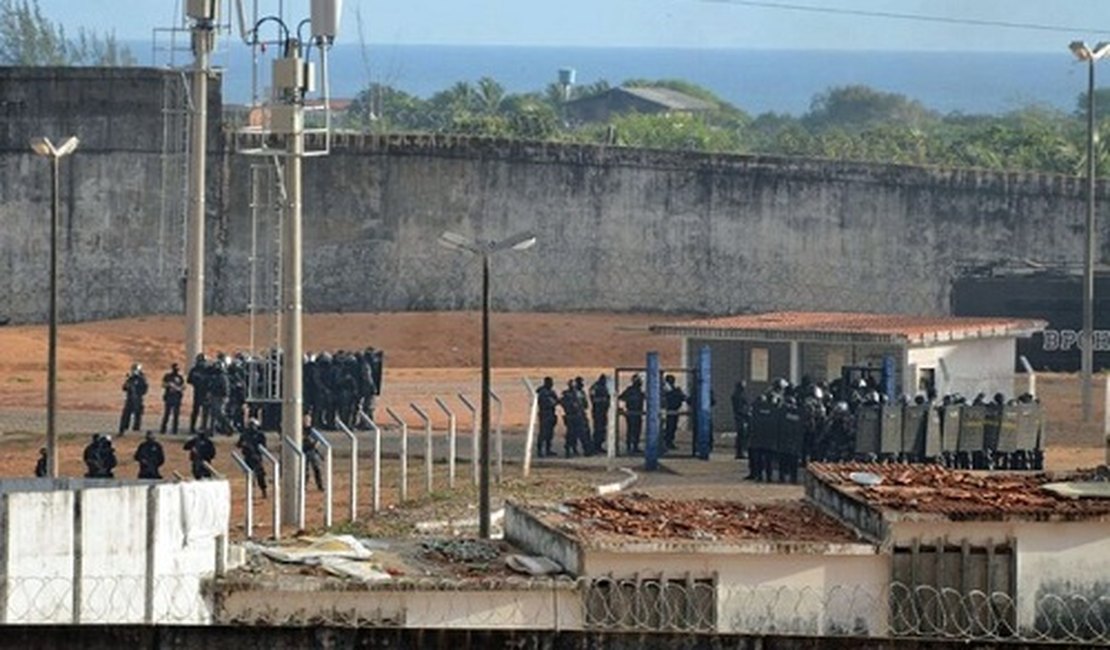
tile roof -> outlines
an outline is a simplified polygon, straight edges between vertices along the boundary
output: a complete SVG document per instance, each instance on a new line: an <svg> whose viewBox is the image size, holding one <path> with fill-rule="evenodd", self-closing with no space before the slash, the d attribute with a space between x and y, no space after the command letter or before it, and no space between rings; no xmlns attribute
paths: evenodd
<svg viewBox="0 0 1110 650"><path fill-rule="evenodd" d="M705 499L685 500L663 499L633 493L625 495L585 498L567 502L553 523L566 532L572 532L578 539L595 544L609 542L654 541L733 542L748 540L788 542L817 542L851 544L860 541L850 529L813 506L800 502L785 502L755 505L748 503Z"/></svg>
<svg viewBox="0 0 1110 650"><path fill-rule="evenodd" d="M1046 320L988 317L921 316L889 314L830 312L774 312L769 313L708 318L676 323L653 325L650 330L656 333L691 336L714 336L722 338L743 338L844 340L922 343L973 338L988 338L1004 336L1027 336L1046 327Z"/></svg>
<svg viewBox="0 0 1110 650"><path fill-rule="evenodd" d="M811 478L847 496L884 512L887 519L900 519L904 515L934 515L951 520L988 520L1031 519L1041 521L1096 519L1110 518L1110 499L1074 499L1061 497L1043 487L1059 480L1089 480L1093 472L1077 472L1067 476L1055 476L1045 473L980 472L951 470L936 465L874 464L851 463L831 464L816 463L807 466ZM849 476L857 472L877 475L882 479L878 485L866 486L857 484Z"/></svg>

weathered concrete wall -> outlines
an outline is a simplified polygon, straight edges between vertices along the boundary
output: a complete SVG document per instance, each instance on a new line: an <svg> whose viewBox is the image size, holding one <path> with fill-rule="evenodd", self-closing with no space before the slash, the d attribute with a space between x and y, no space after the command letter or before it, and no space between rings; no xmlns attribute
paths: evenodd
<svg viewBox="0 0 1110 650"><path fill-rule="evenodd" d="M688 154L580 146L429 137L353 137L339 139L331 156L306 162L306 305L311 310L388 310L475 307L478 299L474 261L436 246L435 239L445 229L494 238L529 228L538 232L539 244L533 251L503 254L495 261L494 302L501 309L594 309L726 312L773 309L827 309L943 313L948 309L950 284L961 268L1010 259L1080 259L1083 184L1074 178L749 157ZM225 311L244 308L247 292L247 160L231 160L224 273L219 278L218 306Z"/></svg>
<svg viewBox="0 0 1110 650"><path fill-rule="evenodd" d="M1081 260L1084 184L1077 178L752 157L714 155L427 136L340 136L330 156L305 163L305 301L311 311L452 309L478 306L478 270L473 259L439 248L434 240L445 229L494 239L526 228L537 231L540 244L532 251L504 253L495 260L494 303L498 309L567 310L612 309L719 313L773 309L829 309L947 313L951 281L963 268L1016 259ZM62 319L75 320L181 311L183 181L179 157L163 157L163 150L179 151L184 132L178 115L163 112L163 94L181 93L181 75L164 70L34 69L0 68L0 316L23 322L46 318L48 265L49 164L29 153L28 136L81 136L81 150L63 164ZM237 155L215 127L210 129L207 281L210 308L222 312L244 311L249 300L250 167L266 160ZM219 120L219 92L212 96L211 120ZM1101 216L1103 243L1110 227Z"/></svg>
<svg viewBox="0 0 1110 650"><path fill-rule="evenodd" d="M180 114L162 109L184 107L184 80L178 72L139 68L0 68L0 225L0 315L18 322L46 320L48 306L51 192L51 166L49 161L30 152L29 138L45 135L58 145L72 134L81 140L77 152L61 161L59 254L60 266L60 317L67 322L125 315L182 311L184 181L184 142L186 123ZM210 101L209 152L219 152L220 94L216 83ZM209 198L218 200L221 185L218 173L209 184ZM163 179L177 189L163 196ZM221 162L217 155L210 166L216 172ZM214 207L210 208L211 220L217 221Z"/></svg>

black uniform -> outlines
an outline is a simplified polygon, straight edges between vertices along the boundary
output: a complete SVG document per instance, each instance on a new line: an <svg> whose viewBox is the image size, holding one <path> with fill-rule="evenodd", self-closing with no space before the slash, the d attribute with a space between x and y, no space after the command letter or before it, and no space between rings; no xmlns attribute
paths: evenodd
<svg viewBox="0 0 1110 650"><path fill-rule="evenodd" d="M87 468L86 478L114 478L113 470L117 463L115 452L108 437L97 434L84 450L83 458Z"/></svg>
<svg viewBox="0 0 1110 650"><path fill-rule="evenodd" d="M135 431L140 430L143 411L143 399L148 390L147 381L140 368L135 368L125 379L122 389L125 394L125 402L119 424L118 432L122 435L130 427Z"/></svg>
<svg viewBox="0 0 1110 650"><path fill-rule="evenodd" d="M324 489L320 464L322 460L318 442L316 438L313 434L313 428L309 426L304 428L303 432L302 447L302 451L304 456L306 477L311 469L311 471L318 490L323 491Z"/></svg>
<svg viewBox="0 0 1110 650"><path fill-rule="evenodd" d="M134 458L139 464L139 468L138 479L161 479L160 468L164 463L164 454L162 446L148 434L148 436L139 446L134 454Z"/></svg>
<svg viewBox="0 0 1110 650"><path fill-rule="evenodd" d="M179 426L180 409L183 397L184 385L184 378L180 373L175 363L170 372L166 373L162 378L164 411L159 433L166 433L169 421L172 416L172 433L177 435Z"/></svg>
<svg viewBox="0 0 1110 650"><path fill-rule="evenodd" d="M210 478L212 475L206 464L211 462L215 457L216 453L215 447L207 433L201 432L191 437L184 445L184 450L189 452L189 457L194 478L199 479Z"/></svg>
<svg viewBox="0 0 1110 650"><path fill-rule="evenodd" d="M265 435L253 422L247 424L246 428L240 435L237 445L243 455L243 459L251 470L264 499L267 497L267 480L262 451L266 446Z"/></svg>
<svg viewBox="0 0 1110 650"><path fill-rule="evenodd" d="M222 433L230 435L232 427L227 413L231 388L230 379L227 369L222 361L218 361L209 368L206 379L209 403L209 409L210 431L214 433Z"/></svg>
<svg viewBox="0 0 1110 650"><path fill-rule="evenodd" d="M552 448L555 427L557 420L556 407L559 403L559 396L553 388L553 383L550 378L546 378L543 385L537 389L537 405L539 425L539 435L537 443L537 455L541 457L553 455Z"/></svg>
<svg viewBox="0 0 1110 650"><path fill-rule="evenodd" d="M582 403L574 386L573 382L568 382L568 388L562 392L559 405L563 408L564 416L565 436L564 449L566 457L579 454L579 441L583 447L584 454L588 445L588 441L581 439L580 434L584 427L585 415Z"/></svg>
<svg viewBox="0 0 1110 650"><path fill-rule="evenodd" d="M47 468L47 454L45 449L40 450L40 455L36 463L34 472L36 477L42 478L46 477L48 473Z"/></svg>
<svg viewBox="0 0 1110 650"><path fill-rule="evenodd" d="M624 402L627 428L626 450L629 454L640 453L640 441L643 425L643 413L646 400L646 396L642 388L642 381L638 376L633 379L633 383L621 392L619 400Z"/></svg>
<svg viewBox="0 0 1110 650"><path fill-rule="evenodd" d="M193 387L193 400L190 421L190 434L197 434L198 415L200 420L200 430L207 430L209 425L208 400L207 364L202 354L198 356L195 364L188 372L187 383Z"/></svg>
<svg viewBox="0 0 1110 650"><path fill-rule="evenodd" d="M675 440L679 415L678 414L688 399L684 391L674 383L673 377L669 377L663 395L664 407L666 411L664 433L664 441L665 449L672 450L676 448Z"/></svg>
<svg viewBox="0 0 1110 650"><path fill-rule="evenodd" d="M604 451L607 438L608 415L611 402L611 396L605 376L601 375L590 387L591 414L593 427L593 449L599 452Z"/></svg>

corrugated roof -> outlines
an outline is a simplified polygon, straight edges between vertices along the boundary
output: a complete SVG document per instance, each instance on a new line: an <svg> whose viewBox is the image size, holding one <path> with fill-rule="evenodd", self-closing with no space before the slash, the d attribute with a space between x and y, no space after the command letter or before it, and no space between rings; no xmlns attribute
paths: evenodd
<svg viewBox="0 0 1110 650"><path fill-rule="evenodd" d="M655 87L622 87L612 90L627 93L643 99L666 107L671 110L690 111L706 111L713 110L718 107L712 103L669 88Z"/></svg>
<svg viewBox="0 0 1110 650"><path fill-rule="evenodd" d="M804 339L912 343L1012 336L1028 336L1047 327L1047 321L1032 319L977 317L924 316L837 312L775 312L769 313L700 319L677 323L653 325L650 331L661 334L724 338L765 339Z"/></svg>

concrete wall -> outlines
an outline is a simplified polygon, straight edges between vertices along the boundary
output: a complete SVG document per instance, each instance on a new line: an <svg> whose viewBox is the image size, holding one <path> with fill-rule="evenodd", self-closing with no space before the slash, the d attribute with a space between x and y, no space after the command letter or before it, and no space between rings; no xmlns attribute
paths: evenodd
<svg viewBox="0 0 1110 650"><path fill-rule="evenodd" d="M165 483L140 482L23 480L0 483L0 543L3 547L0 587L2 621L6 624L203 624L211 621L211 607L202 593L201 581L215 572L219 535L226 539L230 505L229 485L224 481Z"/></svg>
<svg viewBox="0 0 1110 650"><path fill-rule="evenodd" d="M907 351L907 367L911 368L910 377L917 377L914 373L926 368L935 368L936 386L939 395L959 393L972 398L981 391L989 397L996 393L1002 393L1008 397L1012 396L1014 389L1014 366L1016 359L1016 339L986 339L964 341L950 345L941 345L925 348L912 348Z"/></svg>
<svg viewBox="0 0 1110 650"><path fill-rule="evenodd" d="M1077 609L1081 618L1100 609L1098 604L1110 590L1110 522L1093 521L1079 522L918 522L907 521L892 523L891 540L897 544L908 545L915 537L927 542L944 537L956 542L966 539L972 546L1014 540L1016 552L1017 588L1017 623L1022 631L1033 630L1038 623L1038 615L1063 611L1054 607L1058 602L1076 604L1081 598L1095 605L1093 612L1087 612L1085 607Z"/></svg>
<svg viewBox="0 0 1110 650"><path fill-rule="evenodd" d="M444 228L492 239L527 228L537 231L540 243L533 251L505 253L495 261L495 309L568 310L596 309L723 313L747 310L808 309L943 313L949 309L950 283L962 268L1031 257L1043 261L1081 259L1084 184L1077 178L742 156L730 156L428 136L338 137L331 157L309 159L305 166L305 303L311 311L455 309L479 305L475 261L437 247L434 240ZM178 74L159 70L36 69L0 68L0 197L0 315L26 322L45 318L49 207L48 164L27 150L27 137L79 135L82 147L63 167L63 318L74 320L181 311L183 180L165 172L164 144L184 135L180 125L164 123L162 92L181 85ZM234 155L213 127L210 145L207 279L210 307L227 313L245 310L249 296L250 168L262 159ZM1110 221L1099 217L1104 242ZM176 206L167 217L164 199ZM161 193L166 179L173 195Z"/></svg>

